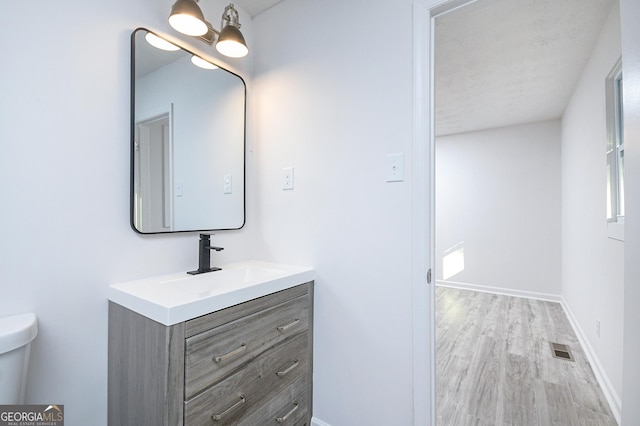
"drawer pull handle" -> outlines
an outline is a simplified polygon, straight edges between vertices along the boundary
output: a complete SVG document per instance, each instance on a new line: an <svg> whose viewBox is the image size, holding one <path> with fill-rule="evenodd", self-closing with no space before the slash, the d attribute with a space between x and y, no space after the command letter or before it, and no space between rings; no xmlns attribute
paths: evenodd
<svg viewBox="0 0 640 426"><path fill-rule="evenodd" d="M224 411L222 413L218 414L213 414L211 417L213 421L217 421L220 420L230 412L235 409L241 405L245 403L246 400L244 396L240 396L240 400Z"/></svg>
<svg viewBox="0 0 640 426"><path fill-rule="evenodd" d="M298 408L298 403L296 402L294 402L294 406L288 413L281 417L276 417L275 420L278 423L284 423Z"/></svg>
<svg viewBox="0 0 640 426"><path fill-rule="evenodd" d="M230 358L235 356L242 352L246 349L246 344L242 344L240 347L226 354L219 356L217 356L213 358L215 362L221 362L225 361Z"/></svg>
<svg viewBox="0 0 640 426"><path fill-rule="evenodd" d="M276 374L279 376L284 376L294 369L296 367L299 365L299 361L298 360L294 360L293 364L283 371L278 371Z"/></svg>
<svg viewBox="0 0 640 426"><path fill-rule="evenodd" d="M294 319L292 322L286 325L277 327L277 330L283 332L296 325L300 320L298 319Z"/></svg>

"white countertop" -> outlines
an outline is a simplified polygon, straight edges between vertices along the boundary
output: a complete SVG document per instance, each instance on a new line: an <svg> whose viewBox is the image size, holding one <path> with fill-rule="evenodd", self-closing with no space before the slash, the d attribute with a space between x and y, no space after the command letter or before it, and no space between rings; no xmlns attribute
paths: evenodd
<svg viewBox="0 0 640 426"><path fill-rule="evenodd" d="M311 281L315 279L315 270L310 267L287 265L257 261L249 261L220 266L223 270L196 275L190 275L185 272L137 280L110 285L108 291L109 300L165 325L169 326L282 290Z"/></svg>

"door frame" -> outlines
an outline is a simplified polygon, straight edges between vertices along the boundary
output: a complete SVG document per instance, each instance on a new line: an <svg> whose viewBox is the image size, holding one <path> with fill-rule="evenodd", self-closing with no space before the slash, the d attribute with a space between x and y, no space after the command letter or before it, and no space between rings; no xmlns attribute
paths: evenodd
<svg viewBox="0 0 640 426"><path fill-rule="evenodd" d="M413 333L413 410L414 426L436 425L435 347L435 170L435 121L434 42L435 18L476 1L477 0L413 0L413 106L412 177L413 181L412 196L413 203L412 220L413 235L412 248ZM426 282L430 270L431 284Z"/></svg>

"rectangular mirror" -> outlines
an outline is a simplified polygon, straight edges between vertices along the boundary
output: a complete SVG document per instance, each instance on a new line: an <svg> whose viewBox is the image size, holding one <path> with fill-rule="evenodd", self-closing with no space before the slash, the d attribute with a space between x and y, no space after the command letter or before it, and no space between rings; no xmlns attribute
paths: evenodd
<svg viewBox="0 0 640 426"><path fill-rule="evenodd" d="M186 49L165 40L148 30L139 27L132 33L131 115L131 227L140 234L157 233L240 229L245 223L245 143L246 85L241 77L202 59Z"/></svg>

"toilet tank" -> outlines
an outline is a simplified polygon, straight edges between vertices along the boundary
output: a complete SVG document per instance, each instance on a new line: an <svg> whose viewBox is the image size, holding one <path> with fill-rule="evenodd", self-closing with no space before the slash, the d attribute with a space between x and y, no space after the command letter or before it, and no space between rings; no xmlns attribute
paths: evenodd
<svg viewBox="0 0 640 426"><path fill-rule="evenodd" d="M36 315L32 313L23 314L4 317L0 317L0 404L23 404L24 400L30 350L30 344L37 334L37 322Z"/></svg>

